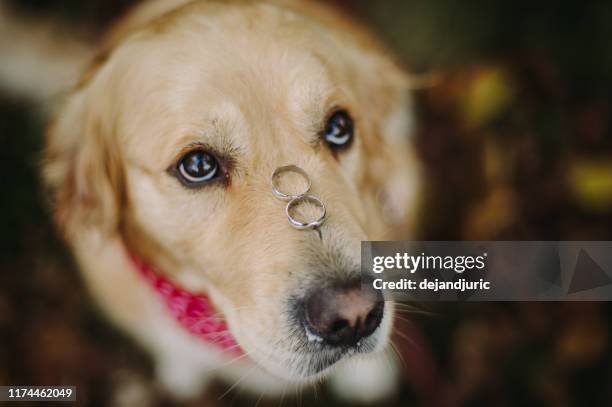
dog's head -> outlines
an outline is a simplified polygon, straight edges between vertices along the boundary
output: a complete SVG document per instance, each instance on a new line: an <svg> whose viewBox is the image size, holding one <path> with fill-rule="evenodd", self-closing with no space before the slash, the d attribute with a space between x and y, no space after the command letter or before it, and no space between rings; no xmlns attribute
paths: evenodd
<svg viewBox="0 0 612 407"><path fill-rule="evenodd" d="M120 42L76 88L49 133L46 176L56 195L56 219L73 241L89 231L122 238L128 247L191 290L207 292L225 317L235 338L251 358L276 374L298 379L316 376L345 356L383 348L388 340L393 309L374 294L360 290L360 240L388 238L390 230L403 231L411 222L418 175L409 140L410 109L406 77L365 33L340 17L325 12L316 18L269 4L221 4L196 2L150 23ZM284 212L286 204L273 196L269 179L277 167L289 164L303 168L313 182L311 192L325 203L328 217L318 230L302 231L291 227ZM310 216L318 209L304 203L296 216ZM298 181L285 180L285 188L299 188Z"/></svg>

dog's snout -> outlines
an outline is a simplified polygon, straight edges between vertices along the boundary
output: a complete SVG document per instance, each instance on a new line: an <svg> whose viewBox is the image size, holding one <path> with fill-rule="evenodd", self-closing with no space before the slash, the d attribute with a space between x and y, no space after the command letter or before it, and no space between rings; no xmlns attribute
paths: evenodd
<svg viewBox="0 0 612 407"><path fill-rule="evenodd" d="M383 296L378 291L362 289L359 282L337 287L330 287L314 290L306 299L304 306L304 314L307 327L327 344L333 346L351 346L372 334L380 324L383 316L384 308Z"/></svg>

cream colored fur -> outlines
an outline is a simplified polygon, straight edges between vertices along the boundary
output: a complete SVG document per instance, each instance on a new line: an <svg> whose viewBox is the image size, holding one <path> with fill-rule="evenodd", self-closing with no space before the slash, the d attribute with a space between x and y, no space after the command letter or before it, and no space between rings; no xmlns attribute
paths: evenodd
<svg viewBox="0 0 612 407"><path fill-rule="evenodd" d="M142 4L112 30L94 63L69 97L49 131L45 175L56 201L55 217L76 257L91 293L111 320L145 346L156 360L160 379L176 394L189 397L200 392L215 374L260 392L277 394L296 383L307 383L334 368L312 375L303 368L316 356L298 351L285 310L288 297L299 294L315 274L337 279L359 270L360 241L408 236L413 228L420 175L410 142L412 116L408 78L365 30L337 12L317 3L272 1L226 2L162 0ZM248 356L228 364L228 356L189 334L169 316L157 297L126 260L124 244L190 291L207 293L228 322L231 331ZM313 180L313 192L327 204L328 218L319 232L292 229L283 214L284 204L272 196L269 176L276 167L293 163L305 169ZM228 183L189 191L167 171L178 159L185 146L196 141L235 158ZM337 368L343 379L334 381L342 392L363 400L381 395L382 382L392 382L389 365L377 362L378 354L360 356L363 369L352 381L348 375L355 369ZM336 157L320 141L318 135L329 113L338 106L348 110L355 120L356 134L352 148ZM374 335L377 351L385 350L393 320L393 307L388 303L383 322ZM363 371L368 371L371 380L363 380Z"/></svg>

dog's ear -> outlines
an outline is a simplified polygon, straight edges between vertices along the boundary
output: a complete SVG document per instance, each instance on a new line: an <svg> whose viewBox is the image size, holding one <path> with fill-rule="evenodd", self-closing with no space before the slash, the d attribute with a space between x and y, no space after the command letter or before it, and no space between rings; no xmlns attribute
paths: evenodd
<svg viewBox="0 0 612 407"><path fill-rule="evenodd" d="M44 177L53 197L54 213L56 223L65 234L73 234L87 227L93 227L105 233L111 233L117 230L119 223L119 214L124 189L121 162L118 152L113 149L112 125L101 117L103 108L92 109L88 100L87 86L71 95L48 130L47 137L47 147L44 165Z"/></svg>

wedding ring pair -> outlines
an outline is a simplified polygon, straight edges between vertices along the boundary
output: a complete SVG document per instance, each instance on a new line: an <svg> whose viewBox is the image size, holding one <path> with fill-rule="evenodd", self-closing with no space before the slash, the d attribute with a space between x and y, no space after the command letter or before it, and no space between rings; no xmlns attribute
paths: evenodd
<svg viewBox="0 0 612 407"><path fill-rule="evenodd" d="M300 167L293 165L278 167L273 173L271 178L272 190L274 196L283 201L288 201L285 210L287 218L291 226L299 230L312 229L316 229L324 222L326 214L326 207L320 199L312 195L308 194L312 184L310 179L306 172ZM278 184L278 180L283 173L292 172L298 174L304 178L306 182L306 186L302 193L296 194L291 194L282 192ZM301 221L295 218L292 214L297 206L304 203L308 203L314 205L322 213L319 217L310 221Z"/></svg>

